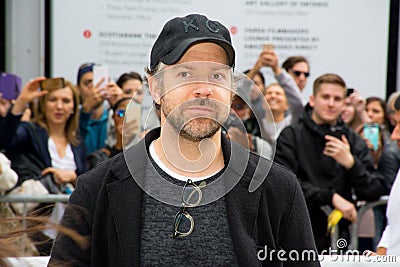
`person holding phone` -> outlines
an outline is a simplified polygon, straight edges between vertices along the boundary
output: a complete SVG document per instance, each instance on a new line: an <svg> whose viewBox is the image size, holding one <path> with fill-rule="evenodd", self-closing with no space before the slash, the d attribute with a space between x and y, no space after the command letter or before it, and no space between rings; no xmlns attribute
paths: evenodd
<svg viewBox="0 0 400 267"><path fill-rule="evenodd" d="M144 96L144 92L142 87L143 79L139 73L131 71L133 72L124 73L120 75L115 84L121 89L122 93L120 96L120 99L126 98L130 98L135 100L139 104L143 103ZM115 118L113 111L116 103L110 107L113 108L110 110L108 123L107 130L106 148L113 147L116 143L117 139L116 134L116 127L114 123L115 122L114 118Z"/></svg>
<svg viewBox="0 0 400 267"><path fill-rule="evenodd" d="M358 200L374 201L388 192L387 186L382 176L374 169L371 155L367 146L363 139L349 128L340 118L346 95L346 85L343 79L335 74L324 74L316 79L313 86L313 94L304 110L302 119L284 129L278 138L275 156L275 161L287 167L296 174L301 183L308 207L317 247L320 253L330 248L330 239L327 235L327 218L320 206L328 205L341 211L345 220L341 220L339 224L339 237L347 239L349 235L348 230L349 224L357 220L357 213L353 199L353 189Z"/></svg>
<svg viewBox="0 0 400 267"><path fill-rule="evenodd" d="M122 95L122 91L116 83L109 81L108 72L104 66L98 67L100 65L93 63L86 63L79 66L77 77L77 87L80 93L81 100L80 117L80 121L79 126L81 135L85 142L89 154L95 150L103 148L106 144L107 132L109 121L109 107L112 107L121 96ZM94 84L94 79L96 79L97 84ZM94 73L94 69L96 69L96 74Z"/></svg>
<svg viewBox="0 0 400 267"><path fill-rule="evenodd" d="M112 108L112 117L114 122L115 130L116 141L114 145L110 146L106 145L104 148L94 151L88 155L89 169L92 169L93 167L107 159L112 157L123 151L123 138L125 139L125 143L134 138L139 139L138 132L139 134L140 119L137 119L126 124L125 135L123 136L124 124L124 120L126 116L128 110L128 106L131 101L136 101L129 97L130 98L123 98L117 101L115 105ZM136 102L132 104L140 105ZM128 135L132 132L132 136ZM140 118L140 116L135 117Z"/></svg>
<svg viewBox="0 0 400 267"><path fill-rule="evenodd" d="M47 79L44 77L37 77L26 84L23 88L20 94L2 122L0 126L0 148L5 149L7 155L11 153L16 157L20 154L31 154L45 166L41 174L44 176L50 173L54 182L58 185L70 184L75 185L77 176L87 171L86 152L86 146L79 134L79 95L74 85L70 82L66 81L62 78L54 79ZM37 101L37 108L34 112L34 118L32 122L24 122L20 120L27 105L33 101ZM37 246L42 255L49 255L52 241ZM18 184L22 183L22 179L30 179L35 177L23 177L18 172L19 176ZM42 240L48 240L48 237L37 237Z"/></svg>

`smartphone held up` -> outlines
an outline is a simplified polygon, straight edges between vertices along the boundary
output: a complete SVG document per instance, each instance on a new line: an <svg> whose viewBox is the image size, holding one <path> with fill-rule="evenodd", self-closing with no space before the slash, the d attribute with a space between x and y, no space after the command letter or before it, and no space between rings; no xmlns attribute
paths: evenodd
<svg viewBox="0 0 400 267"><path fill-rule="evenodd" d="M101 94L105 97L107 97L107 91L104 89L103 89L107 84L109 81L109 70L107 66L99 65L94 65L93 68L93 85L99 88L100 89L102 89Z"/></svg>
<svg viewBox="0 0 400 267"><path fill-rule="evenodd" d="M371 124L365 124L363 128L363 134L364 138L368 139L368 140L373 146L373 150L376 151L378 150L379 146L380 131L380 127L379 124L373 123Z"/></svg>
<svg viewBox="0 0 400 267"><path fill-rule="evenodd" d="M0 73L0 88L1 98L9 100L13 100L16 99L20 92L22 88L22 82L20 77L13 74L7 73Z"/></svg>
<svg viewBox="0 0 400 267"><path fill-rule="evenodd" d="M60 77L56 77L58 78L50 78L40 81L40 89L50 91L50 90L61 89L65 87L65 82L64 78Z"/></svg>

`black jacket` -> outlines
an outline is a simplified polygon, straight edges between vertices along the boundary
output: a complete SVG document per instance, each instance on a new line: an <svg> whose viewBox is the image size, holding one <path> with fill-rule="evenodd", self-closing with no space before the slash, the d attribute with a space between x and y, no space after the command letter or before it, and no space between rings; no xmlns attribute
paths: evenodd
<svg viewBox="0 0 400 267"><path fill-rule="evenodd" d="M299 121L285 128L281 133L277 141L275 157L276 162L282 164L292 170L297 176L301 185L309 210L315 239L320 252L325 249L329 249L330 243L329 236L326 234L327 230L327 217L321 210L321 206L328 205L332 205L332 197L335 192L353 203L353 191L358 200L366 200L370 201L377 200L379 197L388 193L388 189L383 177L376 172L373 167L373 160L370 152L364 140L347 126L340 119L335 127L328 125L316 125L311 118L312 108L307 104L302 117ZM323 155L323 150L325 146L326 140L324 136L333 132L333 128L341 130L348 140L355 163L351 169L347 170L330 157ZM341 220L339 227L340 228L339 237L348 239L348 228L349 222Z"/></svg>
<svg viewBox="0 0 400 267"><path fill-rule="evenodd" d="M79 177L76 188L71 197L63 219L63 225L79 231L82 235L91 237L90 247L84 251L68 238L62 235L58 236L54 245L50 262L65 261L76 266L139 266L140 262L141 222L141 209L143 192L132 176L144 179L144 167L148 162L146 150L150 142L159 136L159 132L153 130L146 135L145 139L132 147L125 153L121 153L99 165L87 173ZM222 136L222 145L224 153L224 161L227 157L233 162L227 168L225 178L239 175L240 179L226 196L226 206L230 231L235 253L240 266L319 266L319 262L279 262L259 261L256 254L266 246L270 249L301 250L307 249L316 250L313 238L308 214L301 189L293 173L285 168L249 152L240 146L230 142ZM258 185L258 189L249 193L251 183ZM126 159L135 164L127 166Z"/></svg>
<svg viewBox="0 0 400 267"><path fill-rule="evenodd" d="M388 193L388 188L382 176L374 170L372 156L364 140L340 120L335 127L342 130L349 142L355 163L351 169L347 170L331 158L323 155L323 151L326 141L324 137L332 131L332 127L328 125L316 125L311 118L312 109L308 104L301 119L296 123L291 125L284 129L278 139L276 148L275 161L282 164L292 170L297 176L301 184L307 203L310 207L317 208L323 205L331 204L332 197L335 192L342 196L352 202L352 188L358 200L366 200L370 201L377 200L379 197Z"/></svg>
<svg viewBox="0 0 400 267"><path fill-rule="evenodd" d="M390 190L392 186L395 179L400 166L400 150L397 144L397 142L391 141L385 143L382 154L379 160L378 166L378 170L385 179L389 187Z"/></svg>

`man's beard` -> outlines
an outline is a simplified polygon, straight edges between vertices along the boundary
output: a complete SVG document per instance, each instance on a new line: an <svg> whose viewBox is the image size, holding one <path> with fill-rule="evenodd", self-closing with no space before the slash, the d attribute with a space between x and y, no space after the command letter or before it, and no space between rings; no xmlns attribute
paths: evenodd
<svg viewBox="0 0 400 267"><path fill-rule="evenodd" d="M209 138L215 135L221 127L225 120L229 111L225 112L221 109L222 104L211 101L207 98L199 98L187 101L176 107L172 107L168 105L168 102L161 98L161 109L167 121L179 136L187 140L195 142L199 142L205 138ZM184 110L185 108L191 106L203 106L211 109L215 111L215 117L190 117Z"/></svg>

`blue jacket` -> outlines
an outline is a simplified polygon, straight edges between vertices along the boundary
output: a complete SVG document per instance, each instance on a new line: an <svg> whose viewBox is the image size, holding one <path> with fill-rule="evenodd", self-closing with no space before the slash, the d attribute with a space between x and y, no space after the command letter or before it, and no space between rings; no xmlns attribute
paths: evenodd
<svg viewBox="0 0 400 267"><path fill-rule="evenodd" d="M22 115L13 115L10 111L0 124L0 148L19 153L31 153L41 160L46 167L51 167L51 159L48 147L48 133L45 129L34 123L20 122ZM76 171L77 175L81 174L87 171L87 163L86 161L87 155L85 142L81 141L78 146L71 146L77 168Z"/></svg>
<svg viewBox="0 0 400 267"><path fill-rule="evenodd" d="M108 111L107 107L103 107L103 113L100 119L96 120L92 119L91 118L92 113L85 113L82 108L80 111L80 125L79 125L81 137L84 139L87 148L88 154L94 151L105 147L105 143L107 136Z"/></svg>

